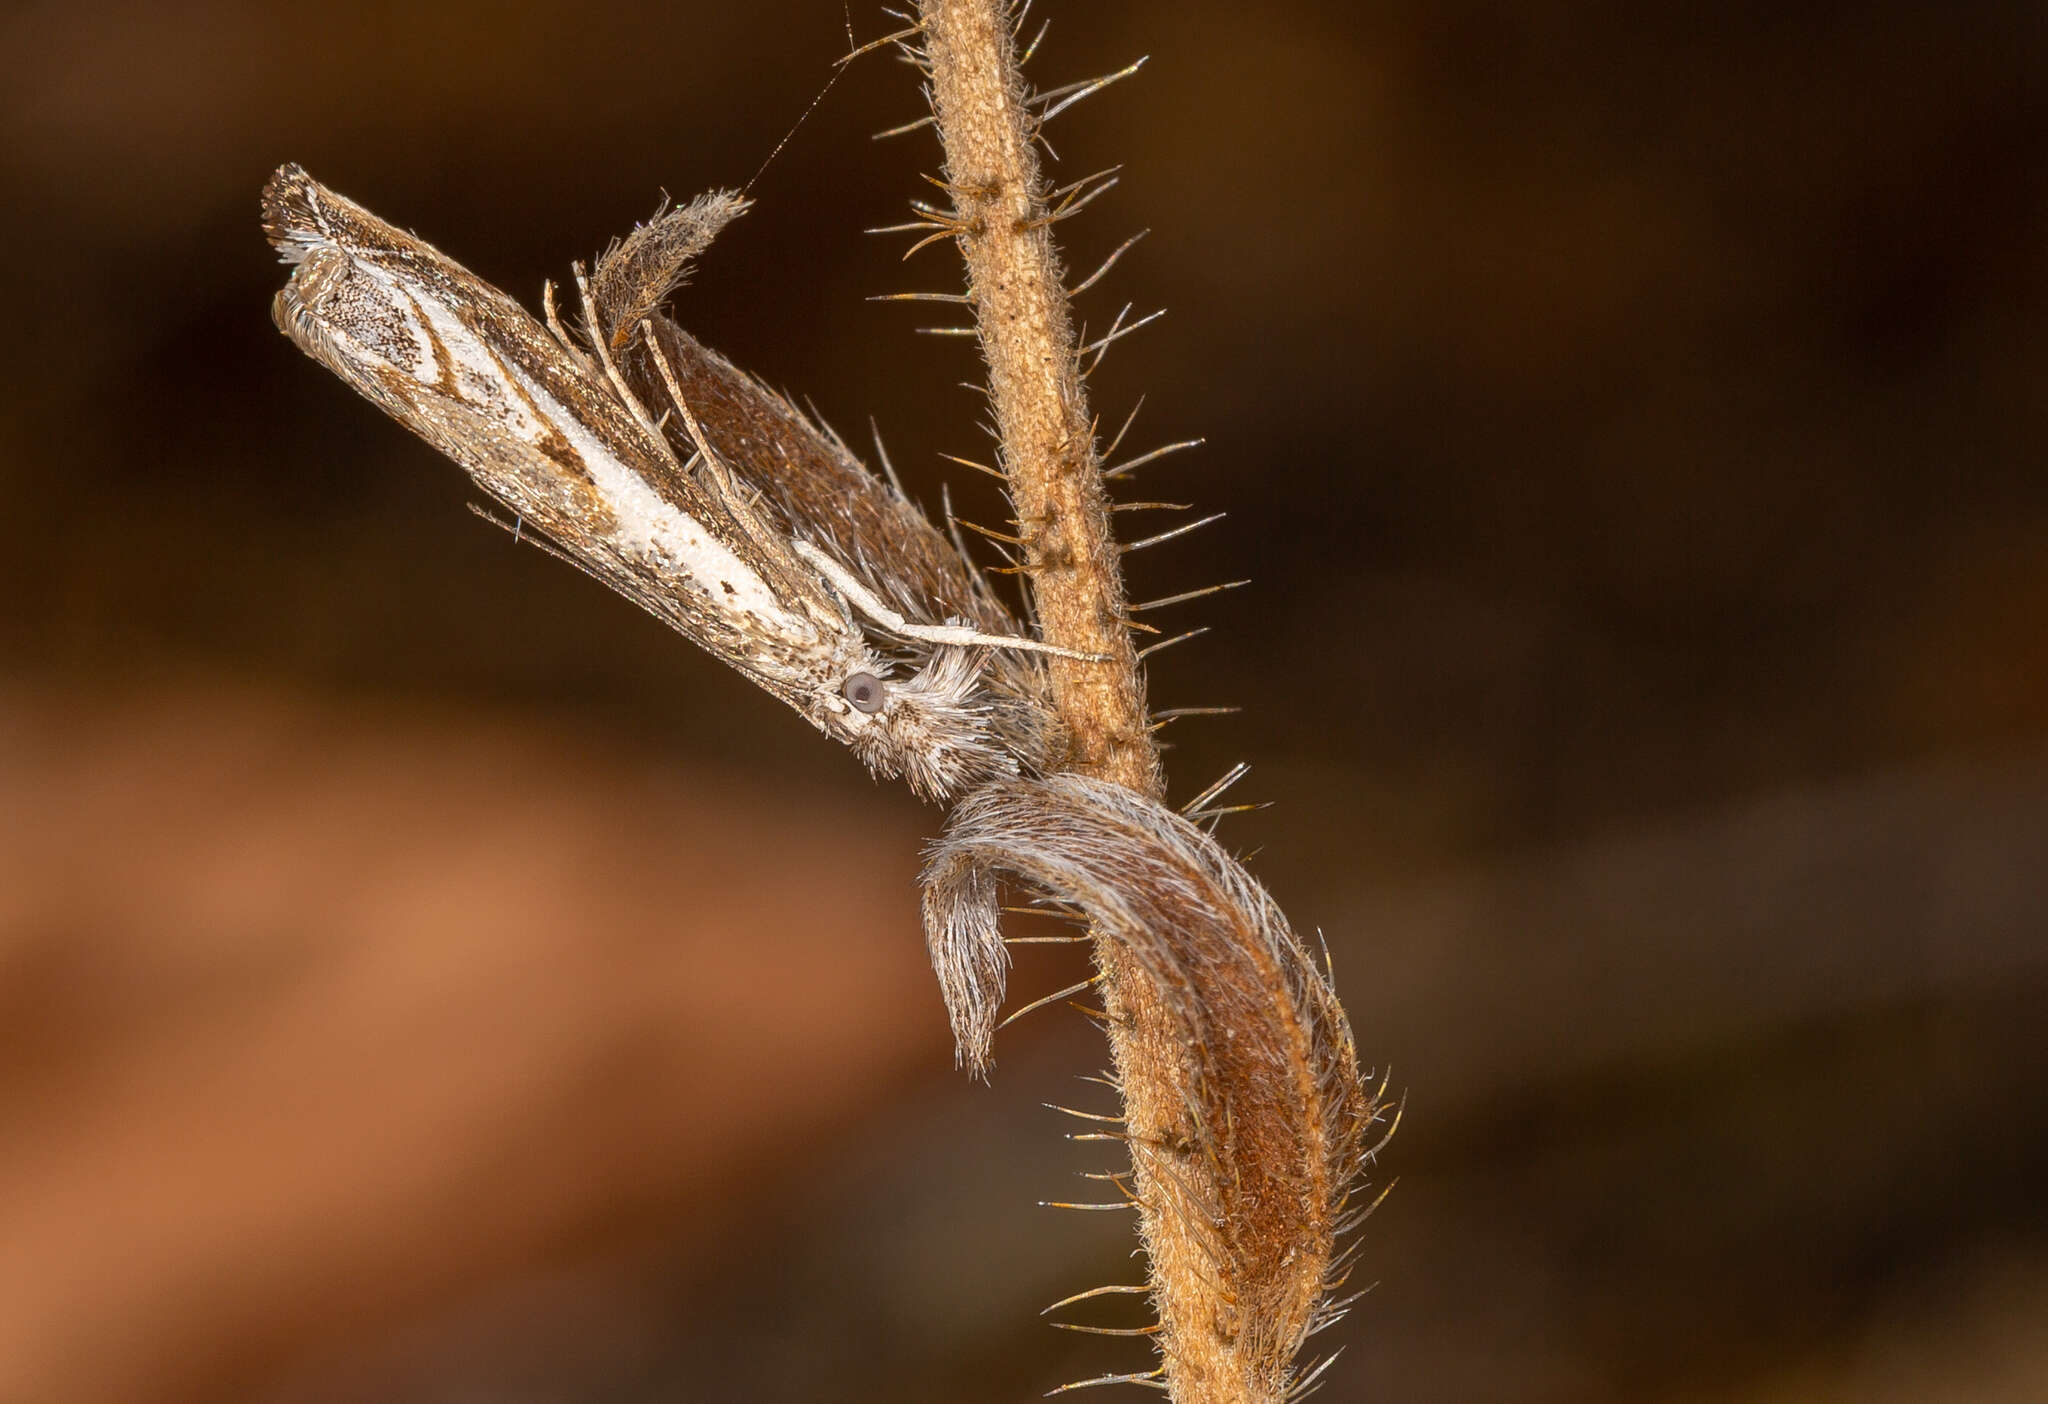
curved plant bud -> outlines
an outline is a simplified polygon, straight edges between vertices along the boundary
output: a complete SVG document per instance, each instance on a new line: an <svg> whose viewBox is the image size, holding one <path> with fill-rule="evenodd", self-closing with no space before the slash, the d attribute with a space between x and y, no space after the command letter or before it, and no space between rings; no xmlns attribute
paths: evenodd
<svg viewBox="0 0 2048 1404"><path fill-rule="evenodd" d="M1341 1277L1332 1257L1380 1103L1359 1077L1351 1029L1327 977L1262 887L1205 832L1164 806L1108 782L1065 775L994 783L963 799L928 854L923 893L927 934L964 1062L984 1070L1007 961L997 927L997 878L1008 877L1084 913L1098 936L1127 952L1173 1022L1171 1046L1149 1051L1170 1066L1176 1095L1127 1108L1135 1190L1156 1272L1196 1270L1164 1261L1193 1249L1217 1280L1211 1320L1162 1319L1159 1346L1180 1377L1220 1354L1234 1357L1215 1368L1265 1383L1261 1397L1284 1398L1293 1384L1293 1360L1305 1338L1339 1310L1328 1299Z"/></svg>

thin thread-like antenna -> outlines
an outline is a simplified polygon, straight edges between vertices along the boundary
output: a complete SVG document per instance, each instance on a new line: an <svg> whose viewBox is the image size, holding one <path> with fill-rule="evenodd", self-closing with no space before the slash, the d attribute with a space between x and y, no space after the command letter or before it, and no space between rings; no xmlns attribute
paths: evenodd
<svg viewBox="0 0 2048 1404"><path fill-rule="evenodd" d="M742 196L750 193L767 168L783 150L822 102L845 70L846 62L866 50L855 44L849 10L845 14L846 29L850 52L846 57L835 63L831 76L741 189Z"/></svg>

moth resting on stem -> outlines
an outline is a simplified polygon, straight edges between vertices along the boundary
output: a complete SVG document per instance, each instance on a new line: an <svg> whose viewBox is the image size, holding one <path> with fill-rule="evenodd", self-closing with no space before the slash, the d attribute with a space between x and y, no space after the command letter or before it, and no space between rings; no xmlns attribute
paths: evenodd
<svg viewBox="0 0 2048 1404"><path fill-rule="evenodd" d="M1038 121L1106 83L1075 84L1065 103L1025 93L1001 7L987 0L926 3L908 49L929 78L957 211L924 215L965 252L1032 588L1050 639L1033 639L956 544L820 425L681 331L663 307L697 255L746 202L718 193L657 215L576 275L579 321L566 328L548 289L543 322L445 256L286 165L264 189L265 232L294 270L272 313L292 341L456 463L550 550L655 615L925 798L957 802L924 873L926 934L963 1063L985 1077L1009 958L997 926L997 883L1015 881L1078 910L1092 923L1121 1095L1130 1194L1150 1261L1158 1369L1117 1379L1162 1381L1182 1403L1282 1399L1315 1381L1292 1364L1305 1338L1343 1313L1335 1239L1365 1211L1347 1206L1383 1104L1359 1078L1350 1029L1327 978L1267 895L1214 841L1165 806L1083 386L1049 227L1101 189L1048 213L1031 148Z"/></svg>
<svg viewBox="0 0 2048 1404"><path fill-rule="evenodd" d="M879 776L903 775L921 795L939 800L977 783L1049 765L1061 733L1043 702L1043 654L1077 655L1032 639L963 571L930 568L948 549L920 512L899 498L843 520L808 521L790 509L815 503L817 482L776 455L747 456L747 433L767 424L799 435L868 501L888 490L771 396L655 318L690 259L745 203L729 195L709 195L642 228L578 279L587 348L563 330L549 294L549 327L452 260L286 165L273 176L263 196L265 229L295 273L274 302L275 321L301 348L465 469L476 484L563 557L727 662L856 752ZM706 420L724 439L705 438L681 386L710 380L722 413ZM729 458L777 475L766 485L736 476ZM629 383L613 347L637 336Z"/></svg>

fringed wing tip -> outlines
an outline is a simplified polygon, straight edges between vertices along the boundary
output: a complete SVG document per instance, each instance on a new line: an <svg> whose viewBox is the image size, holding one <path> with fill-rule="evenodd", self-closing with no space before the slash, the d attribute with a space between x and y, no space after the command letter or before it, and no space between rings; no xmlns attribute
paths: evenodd
<svg viewBox="0 0 2048 1404"><path fill-rule="evenodd" d="M326 225L320 209L320 201L327 192L298 163L284 163L265 182L261 198L261 218L265 235L286 263L297 264L316 246L327 239Z"/></svg>

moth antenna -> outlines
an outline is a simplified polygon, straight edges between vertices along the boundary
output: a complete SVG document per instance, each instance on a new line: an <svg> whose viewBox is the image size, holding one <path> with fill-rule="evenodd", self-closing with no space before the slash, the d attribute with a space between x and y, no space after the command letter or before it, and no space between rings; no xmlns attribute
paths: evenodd
<svg viewBox="0 0 2048 1404"><path fill-rule="evenodd" d="M1141 466L1173 453L1198 447L1207 441L1203 438L1194 438L1161 446L1123 464L1104 469L1101 475L1105 482L1126 475Z"/></svg>
<svg viewBox="0 0 2048 1404"><path fill-rule="evenodd" d="M1124 240L1084 281L1066 290L1070 299L1086 291L1106 275L1128 250L1149 234L1149 229L1145 229Z"/></svg>
<svg viewBox="0 0 2048 1404"><path fill-rule="evenodd" d="M742 188L742 194L751 190L769 166L790 142L832 89L850 61L868 49L892 42L888 37L853 51L834 63L831 75L817 94L763 161ZM851 39L849 15L849 40Z"/></svg>
<svg viewBox="0 0 2048 1404"><path fill-rule="evenodd" d="M1191 640L1211 632L1211 626L1201 626L1149 645L1137 651L1136 657L1141 660L1180 643Z"/></svg>
<svg viewBox="0 0 2048 1404"><path fill-rule="evenodd" d="M1211 515L1141 540L1120 545L1119 550L1127 554L1158 545L1224 519L1229 513L1218 512Z"/></svg>
<svg viewBox="0 0 2048 1404"><path fill-rule="evenodd" d="M1217 798L1249 773L1250 765L1239 761L1208 787L1181 807L1181 813L1186 814L1201 810L1207 803Z"/></svg>
<svg viewBox="0 0 2048 1404"><path fill-rule="evenodd" d="M1249 579L1237 579L1126 607L1128 612L1135 614L1168 607L1226 591L1243 587L1251 583Z"/></svg>
<svg viewBox="0 0 2048 1404"><path fill-rule="evenodd" d="M1150 60L1148 55L1141 57L1124 68L1102 76L1065 85L1038 93L1026 101L1027 105L1039 106L1051 101L1052 105L1038 115L1038 122L1041 126L1075 104L1113 84L1136 74Z"/></svg>

